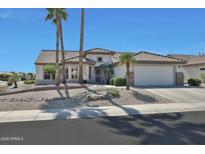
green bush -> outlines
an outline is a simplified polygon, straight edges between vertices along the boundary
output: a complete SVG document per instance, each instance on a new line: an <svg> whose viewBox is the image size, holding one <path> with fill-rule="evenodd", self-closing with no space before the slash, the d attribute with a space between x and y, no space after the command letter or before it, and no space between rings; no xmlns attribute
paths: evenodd
<svg viewBox="0 0 205 154"><path fill-rule="evenodd" d="M114 85L114 79L116 78L111 78L110 81L110 85Z"/></svg>
<svg viewBox="0 0 205 154"><path fill-rule="evenodd" d="M190 86L200 86L201 84L201 80L199 79L194 79L192 78L188 80L189 87Z"/></svg>
<svg viewBox="0 0 205 154"><path fill-rule="evenodd" d="M114 88L108 88L110 89L106 89L107 95L110 95L114 97L119 97L120 95L118 90Z"/></svg>
<svg viewBox="0 0 205 154"><path fill-rule="evenodd" d="M126 79L121 77L118 77L114 78L114 85L117 86L125 86L126 84Z"/></svg>
<svg viewBox="0 0 205 154"><path fill-rule="evenodd" d="M8 78L0 78L0 81L8 81L9 80L9 76Z"/></svg>
<svg viewBox="0 0 205 154"><path fill-rule="evenodd" d="M35 80L26 80L25 79L24 84L35 84Z"/></svg>

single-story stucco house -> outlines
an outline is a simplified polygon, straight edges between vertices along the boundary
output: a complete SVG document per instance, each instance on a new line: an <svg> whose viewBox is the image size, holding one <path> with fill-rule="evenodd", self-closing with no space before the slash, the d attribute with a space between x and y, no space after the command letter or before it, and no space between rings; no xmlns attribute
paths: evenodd
<svg viewBox="0 0 205 154"><path fill-rule="evenodd" d="M165 85L176 85L176 72L177 66L182 64L185 62L179 59L162 55L142 51L140 52L136 52L133 57L137 63L136 65L132 64L130 68L132 79L132 85L137 86L142 86ZM84 55L83 78L88 81L94 83L104 83L105 81L103 71L99 69L99 65L103 64L107 64L111 66L115 77L126 77L126 65L119 65L119 56L124 52L117 52L105 49L99 48L93 48L95 49L86 50ZM35 63L36 67L36 80L37 84L47 84L53 82L54 77L44 72L44 66L47 64L55 64L55 50L42 50L37 58ZM66 82L78 82L78 71L79 51L65 51L65 55L66 63L65 61L66 73Z"/></svg>
<svg viewBox="0 0 205 154"><path fill-rule="evenodd" d="M198 56L196 55L188 55L174 54L170 54L166 56L168 56L174 58L180 59L186 62L183 64L178 65L176 71L179 72L183 72L185 81L186 83L188 79L193 78L197 78L202 80L201 75L203 73L205 73L205 56L203 55Z"/></svg>

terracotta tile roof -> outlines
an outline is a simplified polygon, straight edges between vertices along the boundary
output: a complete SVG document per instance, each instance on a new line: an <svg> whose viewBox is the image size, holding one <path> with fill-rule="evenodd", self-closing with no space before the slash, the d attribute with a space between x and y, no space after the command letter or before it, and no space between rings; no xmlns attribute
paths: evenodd
<svg viewBox="0 0 205 154"><path fill-rule="evenodd" d="M65 60L67 64L68 63L78 63L79 61L79 56L74 57L70 58L69 58ZM83 63L88 64L95 65L96 63L96 62L92 60L87 58L83 58Z"/></svg>
<svg viewBox="0 0 205 154"><path fill-rule="evenodd" d="M187 61L191 58L196 56L193 55L189 55L175 54L169 54L166 56L175 58L180 59L186 61Z"/></svg>
<svg viewBox="0 0 205 154"><path fill-rule="evenodd" d="M205 56L193 56L195 57L191 57L187 62L185 65L192 65L205 64Z"/></svg>
<svg viewBox="0 0 205 154"><path fill-rule="evenodd" d="M45 64L50 63L55 63L56 55L55 50L42 50L38 56L35 63ZM74 57L79 56L79 52L77 51L70 51L66 50L65 53L65 59L71 58ZM59 52L59 60L61 61L62 59L61 52Z"/></svg>
<svg viewBox="0 0 205 154"><path fill-rule="evenodd" d="M166 56L152 53L143 51L142 51L138 53L134 56L133 57L137 62L142 63L160 63L160 64L162 63L167 64L180 63L184 63L184 61L176 58Z"/></svg>
<svg viewBox="0 0 205 154"><path fill-rule="evenodd" d="M169 56L178 58L186 61L187 62L183 65L194 65L205 64L205 56L201 56L191 55L184 55L170 54Z"/></svg>
<svg viewBox="0 0 205 154"><path fill-rule="evenodd" d="M115 52L107 49L99 48L95 48L91 49L87 50L86 49L85 54L109 54L114 55L115 53Z"/></svg>
<svg viewBox="0 0 205 154"><path fill-rule="evenodd" d="M184 61L172 57L160 55L152 53L146 52L140 52L136 54L132 57L137 61L141 63L184 63ZM55 63L55 59L56 55L55 54L55 50L42 50L38 57L37 58L35 63L38 64L42 64ZM124 52L114 52L110 50L100 48L96 48L94 49L87 50L84 52L101 53L106 52L111 53L112 57L113 63L118 63L119 61L119 57L122 53L126 53ZM68 63L76 63L79 59L79 51L65 50L65 59L66 59ZM90 60L92 59L85 58L86 63L92 64L96 61ZM61 53L60 51L59 58L61 62L62 56L61 58ZM134 52L130 52L128 53L132 53Z"/></svg>

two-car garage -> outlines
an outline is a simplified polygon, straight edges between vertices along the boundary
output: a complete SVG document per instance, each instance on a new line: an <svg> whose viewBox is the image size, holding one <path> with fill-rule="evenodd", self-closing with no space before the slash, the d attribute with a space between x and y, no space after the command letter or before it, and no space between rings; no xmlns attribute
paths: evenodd
<svg viewBox="0 0 205 154"><path fill-rule="evenodd" d="M137 86L146 86L163 85L175 85L175 73L174 68L173 66L155 65L140 65L138 66L134 66L133 72L134 74L134 85Z"/></svg>

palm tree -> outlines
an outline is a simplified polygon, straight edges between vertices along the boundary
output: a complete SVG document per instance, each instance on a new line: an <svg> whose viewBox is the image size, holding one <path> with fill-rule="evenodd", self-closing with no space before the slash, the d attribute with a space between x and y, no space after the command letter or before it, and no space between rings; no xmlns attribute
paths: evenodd
<svg viewBox="0 0 205 154"><path fill-rule="evenodd" d="M61 20L64 19L62 20L66 21L68 17L68 14L64 8L48 8L47 11L48 13L46 17L46 21L51 20L52 20L52 21L56 26L57 31L56 32L56 62L57 68L56 75L57 73L56 77L58 81L59 79L58 80L59 76L59 56L58 52L59 44L59 37L60 39L61 46L62 58L62 67L63 79L63 83L66 83L65 68L65 62L64 64L65 60L64 47L63 39L62 24Z"/></svg>
<svg viewBox="0 0 205 154"><path fill-rule="evenodd" d="M120 55L119 59L120 65L121 65L125 64L126 66L127 71L126 72L126 80L127 88L125 89L129 90L130 88L130 64L136 64L136 62L133 58L133 54L129 53L124 53Z"/></svg>
<svg viewBox="0 0 205 154"><path fill-rule="evenodd" d="M47 9L48 14L47 15L45 19L46 21L51 20L52 20L52 23L56 25L56 69L55 80L55 84L58 85L60 84L60 76L59 72L60 74L59 59L59 35L58 31L59 31L58 29L56 16L55 11L54 9Z"/></svg>
<svg viewBox="0 0 205 154"><path fill-rule="evenodd" d="M84 8L82 8L81 11L81 23L80 38L80 48L79 63L79 83L83 83L83 60L84 54L83 50L84 36Z"/></svg>

